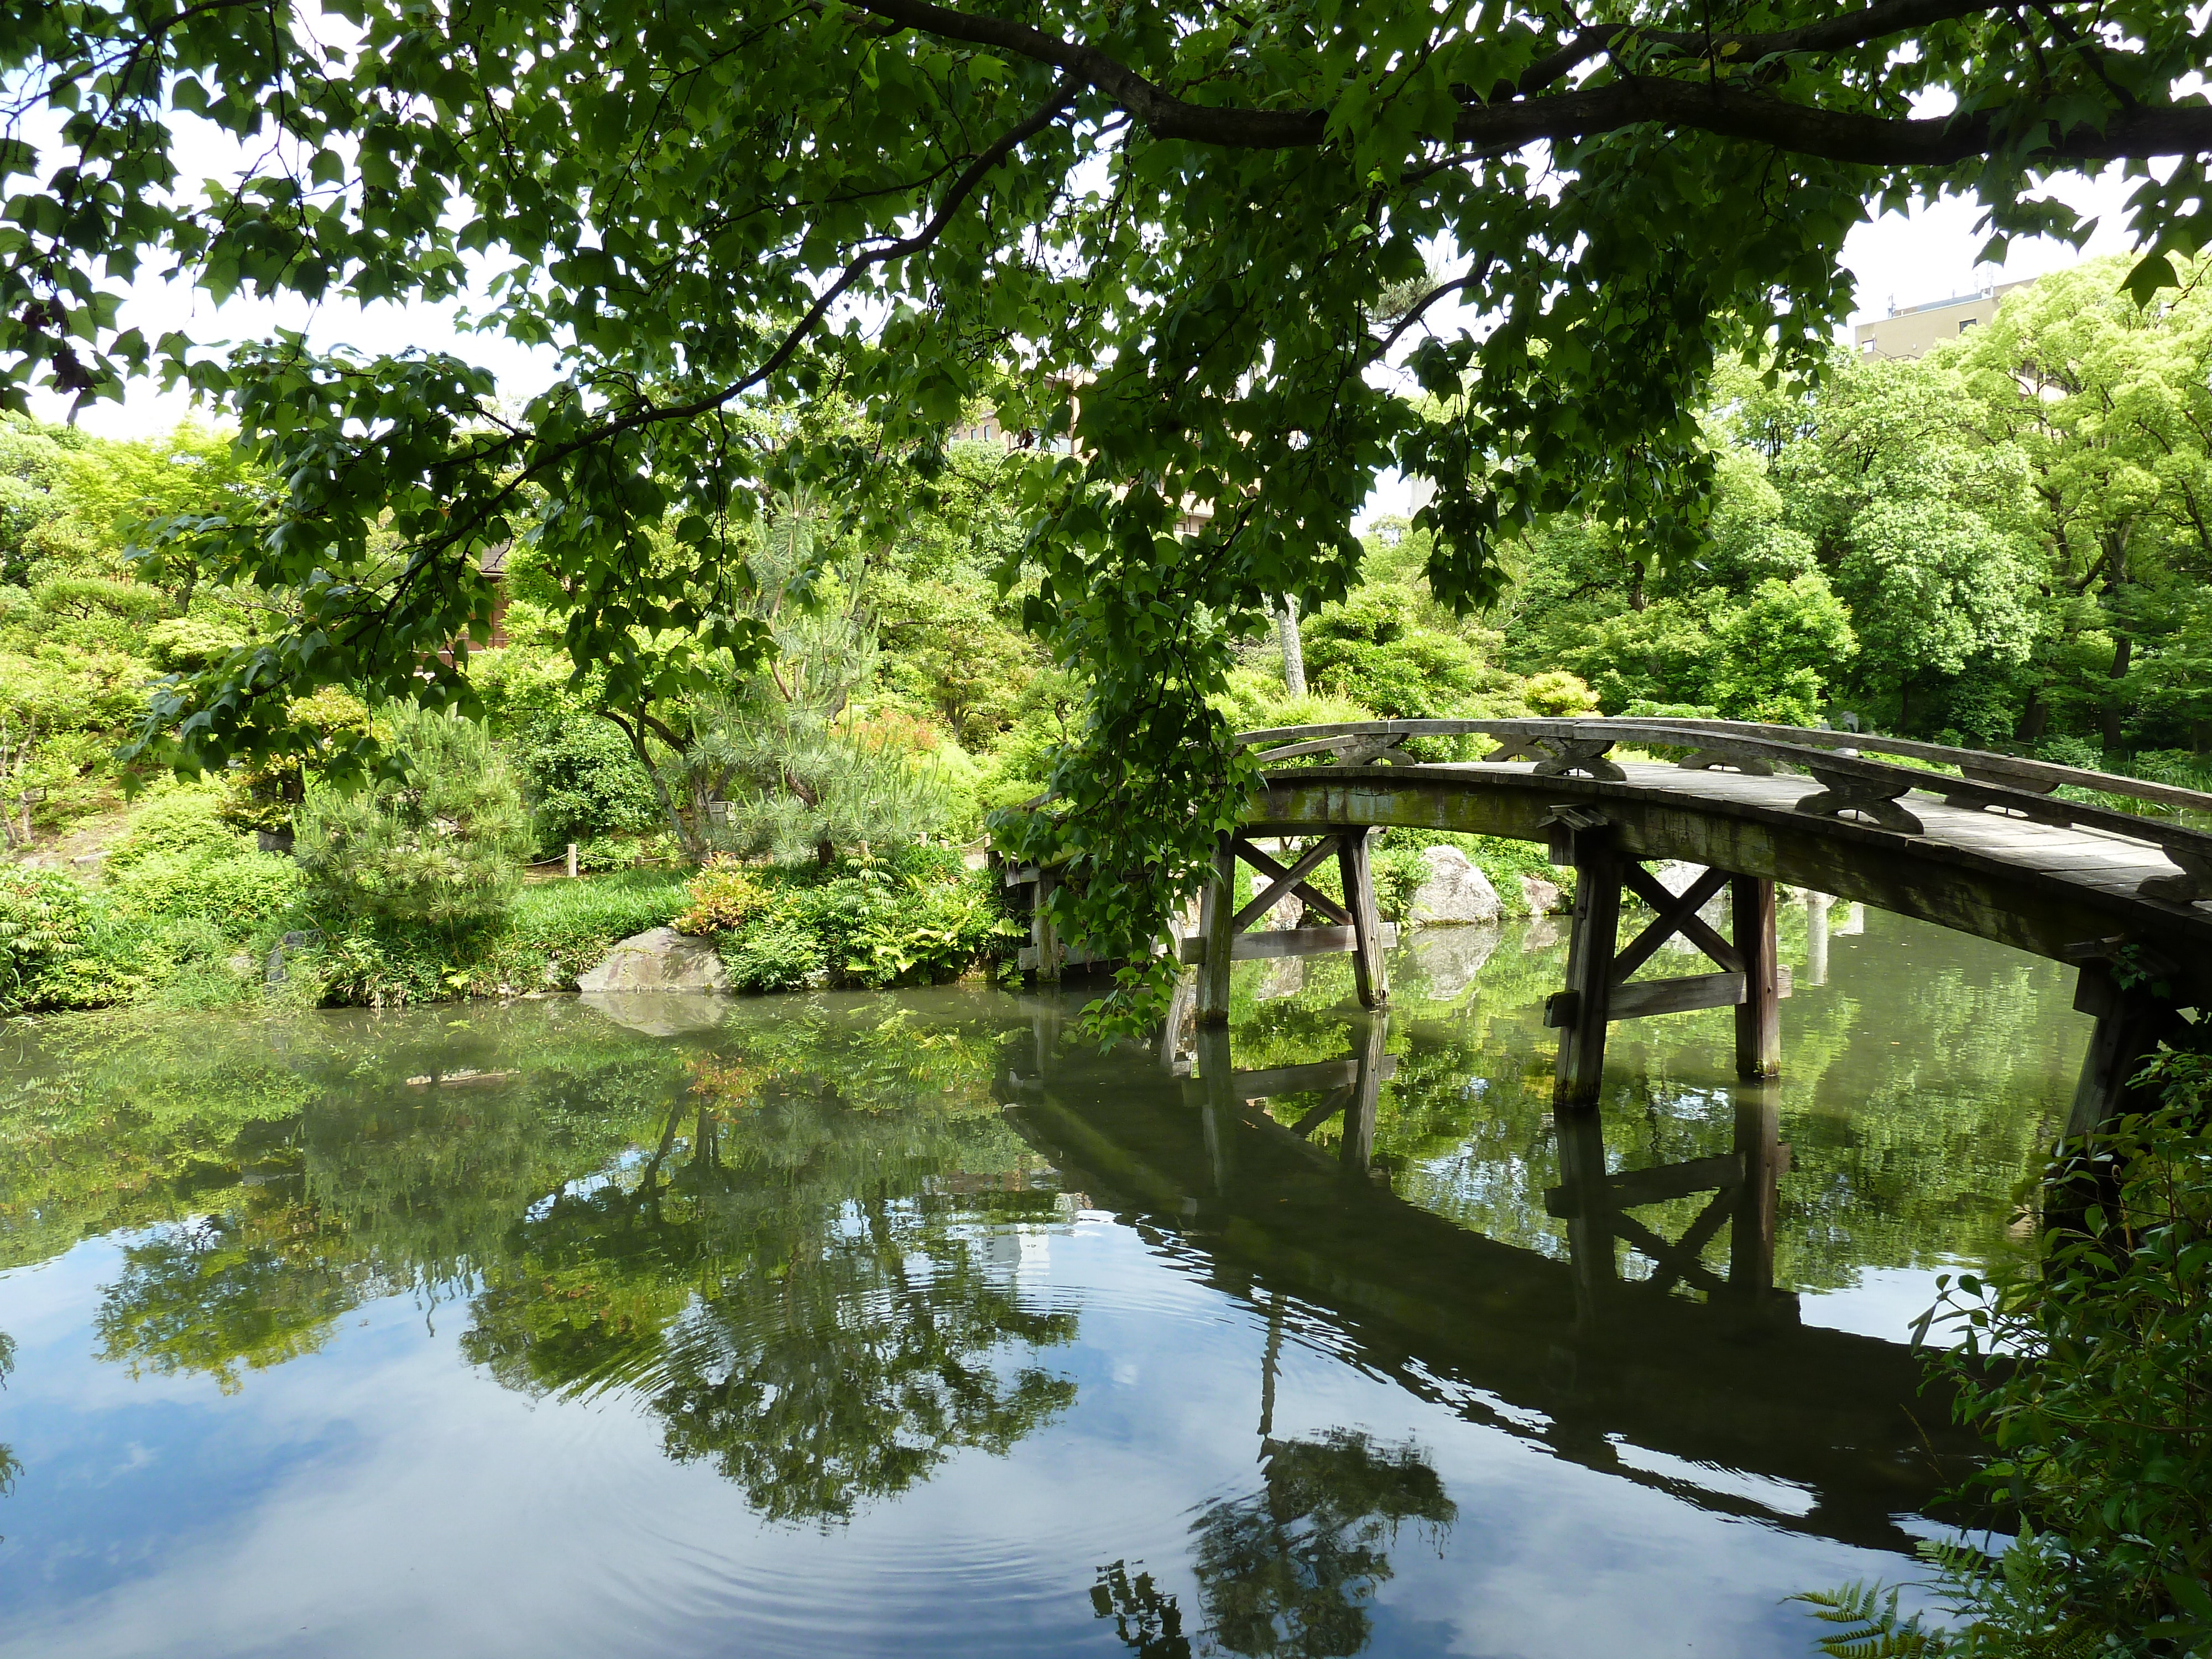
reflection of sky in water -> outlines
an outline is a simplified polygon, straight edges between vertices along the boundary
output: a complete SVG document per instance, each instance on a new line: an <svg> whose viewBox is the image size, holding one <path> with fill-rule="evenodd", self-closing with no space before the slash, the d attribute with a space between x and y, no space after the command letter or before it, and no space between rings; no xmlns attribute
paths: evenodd
<svg viewBox="0 0 2212 1659"><path fill-rule="evenodd" d="M1025 1230L1012 1254L1025 1291L1081 1311L1080 1336L1044 1358L1079 1383L1076 1406L1003 1456L959 1453L927 1482L835 1530L764 1525L711 1469L665 1460L656 1429L617 1395L585 1404L531 1400L471 1370L455 1352L460 1310L432 1321L407 1297L362 1308L324 1350L258 1373L227 1398L208 1379L141 1377L96 1361L86 1314L119 1267L115 1249L98 1242L0 1281L0 1322L22 1345L5 1401L8 1433L27 1467L0 1544L0 1655L441 1654L1109 1653L1121 1650L1085 1595L1100 1566L1139 1559L1193 1618L1189 1524L1203 1505L1255 1490L1265 1320L1145 1248L1133 1232L1093 1214L1067 1231ZM1279 1440L1350 1427L1424 1449L1459 1514L1448 1532L1407 1524L1386 1547L1394 1576L1376 1589L1374 1654L1610 1655L1683 1650L1760 1656L1802 1647L1802 1617L1778 1597L1893 1565L1870 1553L1704 1513L1674 1498L1554 1459L1527 1441L1347 1366L1294 1336L1284 1345L1273 1430ZM1692 1485L1732 1477L1691 1469Z"/></svg>

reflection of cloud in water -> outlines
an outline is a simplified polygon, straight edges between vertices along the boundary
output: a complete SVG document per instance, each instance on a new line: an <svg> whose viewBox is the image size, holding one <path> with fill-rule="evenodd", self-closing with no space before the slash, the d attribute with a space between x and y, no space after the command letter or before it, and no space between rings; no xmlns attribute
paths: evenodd
<svg viewBox="0 0 2212 1659"><path fill-rule="evenodd" d="M8 1402L42 1485L141 1441L162 1459L68 1509L20 1512L0 1559L5 1659L232 1656L270 1645L368 1659L481 1653L681 1659L743 1648L749 1659L819 1655L1027 1659L1095 1644L1102 1632L1085 1593L1103 1563L1141 1558L1161 1590L1200 1610L1192 1521L1228 1509L1246 1526L1266 1491L1249 1428L1267 1333L1258 1314L1119 1226L1098 1218L1053 1237L1049 1295L1083 1322L1053 1361L1079 1383L1078 1402L1005 1455L957 1452L925 1482L830 1533L767 1524L717 1473L666 1461L656 1423L628 1397L532 1400L462 1363L452 1321L433 1334L405 1297L370 1304L321 1352L261 1374L228 1401L205 1379L128 1381L90 1358L86 1324L48 1322L29 1340ZM1460 1520L1439 1538L1419 1523L1385 1546L1392 1573L1364 1602L1372 1653L1395 1659L1468 1650L1582 1659L1674 1650L1765 1659L1801 1633L1781 1595L1896 1567L1886 1557L1734 1523L1567 1462L1295 1339L1283 1352L1280 1440L1322 1446L1337 1425L1358 1425L1376 1452L1418 1442ZM40 1585L41 1553L82 1545L89 1576ZM112 1272L112 1251L88 1245L75 1303ZM52 1273L0 1277L0 1307L16 1330L15 1296ZM1097 1387L1120 1364L1139 1368L1139 1389ZM169 1495L191 1481L204 1507L180 1511Z"/></svg>

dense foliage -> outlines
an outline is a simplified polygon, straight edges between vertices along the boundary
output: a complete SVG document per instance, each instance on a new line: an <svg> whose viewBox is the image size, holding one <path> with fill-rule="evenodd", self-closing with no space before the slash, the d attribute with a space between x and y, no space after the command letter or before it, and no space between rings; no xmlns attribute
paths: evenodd
<svg viewBox="0 0 2212 1659"><path fill-rule="evenodd" d="M734 985L741 990L785 991L852 984L874 988L953 980L977 967L1000 967L1011 958L1022 932L1003 910L994 872L964 870L957 855L911 848L893 858L863 857L826 869L750 870L712 864L690 884L690 903L675 924L684 933L715 937Z"/></svg>
<svg viewBox="0 0 2212 1659"><path fill-rule="evenodd" d="M2124 264L2105 259L2047 277L2005 296L1993 321L1916 361L1838 358L1815 390L1784 394L1731 369L1706 420L1719 463L1708 544L1696 559L1661 569L1641 538L1611 533L1594 518L1565 519L1525 541L1514 586L1498 614L1509 666L1572 666L1619 712L1638 699L1713 707L1727 717L1807 717L1848 709L1875 727L1980 746L2062 743L2066 758L2212 748L2212 311L2199 264L2183 294L2147 310L2122 292Z"/></svg>
<svg viewBox="0 0 2212 1659"><path fill-rule="evenodd" d="M514 777L482 726L445 714L410 709L394 716L390 740L398 775L350 793L327 785L312 795L299 814L298 860L315 897L343 919L430 924L453 930L486 926L504 914L521 883L520 864L530 848L528 817Z"/></svg>

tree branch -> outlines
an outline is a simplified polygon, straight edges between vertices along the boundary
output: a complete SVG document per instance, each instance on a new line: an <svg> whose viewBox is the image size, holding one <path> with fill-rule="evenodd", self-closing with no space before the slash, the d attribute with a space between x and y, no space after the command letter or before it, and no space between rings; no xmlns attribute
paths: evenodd
<svg viewBox="0 0 2212 1659"><path fill-rule="evenodd" d="M1048 127L1073 101L1075 88L1065 76L1045 103L983 149L948 189L936 213L914 234L859 253L817 297L770 355L740 380L683 404L645 408L604 423L532 459L515 479L515 483L542 472L570 455L629 430L666 421L688 419L718 410L774 374L788 362L838 299L872 266L923 251L936 241L963 204L987 176L1020 144Z"/></svg>
<svg viewBox="0 0 2212 1659"><path fill-rule="evenodd" d="M1587 138L1636 125L1659 125L1765 143L1790 153L1872 166L1947 166L2017 143L2023 155L2068 161L2145 158L2212 150L2212 107L2122 109L2100 127L2082 122L2061 131L2030 120L2014 131L1987 110L1961 118L1895 118L1825 110L1720 84L1629 75L1600 88L1462 107L1445 138L1486 148ZM1095 46L1006 20L972 15L925 0L848 0L853 9L937 38L984 46L1060 68L1069 82L1087 85L1108 95L1155 136L1237 149L1285 149L1319 145L1327 133L1328 110L1269 111L1190 103L1172 94ZM1781 54L1844 49L1941 21L1985 13L1990 6L1965 0L1886 0L1843 18L1767 34L1638 36L1711 58L1749 63ZM1554 81L1628 32L1617 26L1583 33L1527 72L1522 85L1543 74Z"/></svg>

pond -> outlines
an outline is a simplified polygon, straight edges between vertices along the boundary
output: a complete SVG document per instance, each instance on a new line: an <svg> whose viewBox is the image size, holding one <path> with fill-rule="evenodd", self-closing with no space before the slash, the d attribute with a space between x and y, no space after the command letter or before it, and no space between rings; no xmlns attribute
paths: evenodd
<svg viewBox="0 0 2212 1659"><path fill-rule="evenodd" d="M2013 1195L2067 1101L2087 1031L2058 968L1914 923L1837 906L1821 963L1801 909L1785 913L1785 1077L1766 1089L1736 1085L1725 1010L1618 1027L1601 1120L1553 1121L1541 1001L1562 971L1555 925L1418 934L1396 957L1388 1023L1359 1015L1340 959L1240 967L1230 1054L1076 1043L1076 998L975 989L596 1006L572 998L382 1012L15 1023L0 1053L0 1655L1424 1655L1807 1654L1814 1627L1791 1593L1910 1571L1963 1449L1905 1344L1940 1272L2021 1249Z"/></svg>

